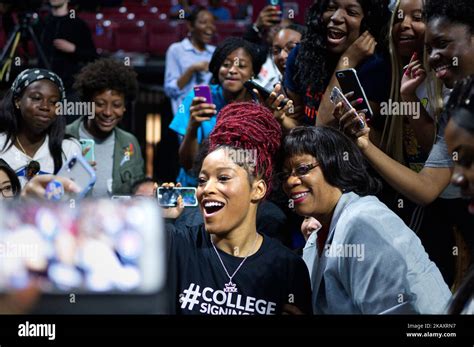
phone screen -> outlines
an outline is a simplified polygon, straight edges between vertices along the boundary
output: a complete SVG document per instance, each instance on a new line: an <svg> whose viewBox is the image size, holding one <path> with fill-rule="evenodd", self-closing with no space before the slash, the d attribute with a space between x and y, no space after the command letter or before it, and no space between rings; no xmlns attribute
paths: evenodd
<svg viewBox="0 0 474 347"><path fill-rule="evenodd" d="M170 188L160 187L157 191L157 196L159 205L165 207L173 207L177 206L178 198L180 195L183 199L184 207L192 207L198 205L196 194L196 188L192 187L176 187Z"/></svg>
<svg viewBox="0 0 474 347"><path fill-rule="evenodd" d="M97 294L102 293L120 294L133 293L146 293L158 291L163 285L165 280L165 237L159 209L154 202L143 200L115 201L109 200L84 201L73 208L68 204L47 202L21 202L21 204L0 204L0 244L3 249L10 250L11 254L3 259L0 268L0 292L24 288L35 278L43 292L52 294L75 293Z"/></svg>

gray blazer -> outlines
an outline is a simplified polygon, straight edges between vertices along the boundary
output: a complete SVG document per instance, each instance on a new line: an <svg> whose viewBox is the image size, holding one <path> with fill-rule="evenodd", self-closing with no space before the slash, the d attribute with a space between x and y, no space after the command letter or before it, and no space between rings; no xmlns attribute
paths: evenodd
<svg viewBox="0 0 474 347"><path fill-rule="evenodd" d="M312 233L303 251L303 257L310 271L313 296L313 310L315 314L408 314L413 313L430 314L443 313L451 297L451 293L436 265L429 258L416 234L404 224L401 219L374 196L361 197L351 191L342 195L334 211L327 240L321 258L317 254L317 232Z"/></svg>

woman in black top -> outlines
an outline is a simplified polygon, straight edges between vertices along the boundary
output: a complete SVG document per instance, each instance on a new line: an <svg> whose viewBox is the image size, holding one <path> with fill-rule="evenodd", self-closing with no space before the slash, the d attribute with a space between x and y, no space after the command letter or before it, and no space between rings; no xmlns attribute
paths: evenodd
<svg viewBox="0 0 474 347"><path fill-rule="evenodd" d="M311 313L311 293L308 270L302 260L278 242L259 233L256 227L256 217L257 207L271 189L271 182L273 157L280 146L281 128L268 109L253 103L235 103L227 106L221 110L216 126L210 136L210 149L204 160L199 174L197 196L205 224L196 227L177 230L170 224L166 224L172 230L171 235L169 282L174 297L172 301L176 312L184 314L280 314L284 312L294 312ZM168 209L165 214L175 216L179 209Z"/></svg>

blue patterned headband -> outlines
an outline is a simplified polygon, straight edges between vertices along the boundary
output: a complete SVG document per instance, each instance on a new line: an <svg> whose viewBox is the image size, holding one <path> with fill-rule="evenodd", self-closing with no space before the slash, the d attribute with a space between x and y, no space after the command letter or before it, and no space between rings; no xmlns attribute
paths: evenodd
<svg viewBox="0 0 474 347"><path fill-rule="evenodd" d="M55 73L45 69L40 69L36 68L34 69L27 69L21 72L17 77L13 83L11 87L13 94L13 98L20 97L24 90L32 83L36 81L45 79L50 81L54 83L58 87L60 94L61 99L65 99L65 91L63 83L60 77Z"/></svg>

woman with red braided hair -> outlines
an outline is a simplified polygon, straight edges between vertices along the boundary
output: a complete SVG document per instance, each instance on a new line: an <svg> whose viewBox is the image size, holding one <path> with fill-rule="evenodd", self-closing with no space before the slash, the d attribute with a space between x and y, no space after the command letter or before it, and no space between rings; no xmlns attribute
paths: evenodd
<svg viewBox="0 0 474 347"><path fill-rule="evenodd" d="M308 271L302 259L275 240L259 233L256 227L256 215L258 205L270 191L274 158L279 148L281 139L281 127L267 108L251 102L229 104L221 110L214 129L209 137L209 151L203 162L198 178L197 196L205 224L195 227L175 229L173 223L167 223L171 236L169 278L172 293L176 294L172 302L177 313L186 314L258 314L311 313L311 292ZM175 217L182 211L179 207L165 210L165 216Z"/></svg>

